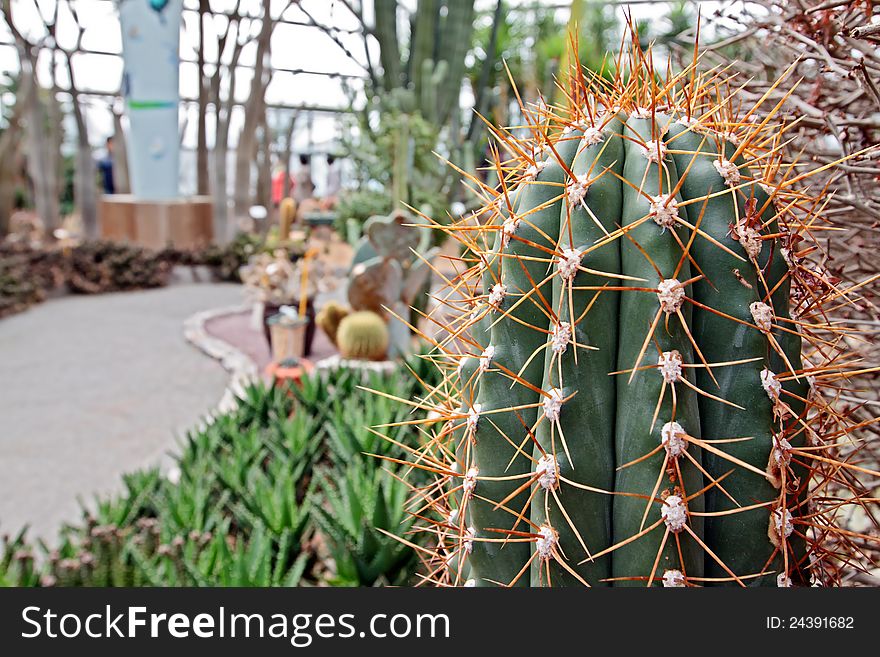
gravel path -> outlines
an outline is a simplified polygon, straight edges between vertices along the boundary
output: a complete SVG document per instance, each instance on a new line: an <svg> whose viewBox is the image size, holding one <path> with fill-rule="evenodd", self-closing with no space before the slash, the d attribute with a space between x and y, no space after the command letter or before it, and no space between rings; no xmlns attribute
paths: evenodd
<svg viewBox="0 0 880 657"><path fill-rule="evenodd" d="M226 284L190 284L148 291L85 297L69 296L43 304L26 312L0 321L0 533L17 532L25 523L31 527L31 535L53 542L61 523L80 518L79 498L89 503L95 495L120 491L122 473L167 461L167 452L219 402L229 377L220 365L187 343L182 336L182 322L195 312L242 302L241 286Z"/></svg>

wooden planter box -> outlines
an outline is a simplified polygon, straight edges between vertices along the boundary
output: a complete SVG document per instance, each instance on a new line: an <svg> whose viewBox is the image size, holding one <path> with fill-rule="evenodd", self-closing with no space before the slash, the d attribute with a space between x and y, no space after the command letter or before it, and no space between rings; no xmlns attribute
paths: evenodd
<svg viewBox="0 0 880 657"><path fill-rule="evenodd" d="M125 242L153 249L160 249L170 246L178 248L195 248L207 245L213 241L213 206L209 197L198 197L165 201L143 201L129 195L104 195L99 204L99 221L102 239Z"/></svg>

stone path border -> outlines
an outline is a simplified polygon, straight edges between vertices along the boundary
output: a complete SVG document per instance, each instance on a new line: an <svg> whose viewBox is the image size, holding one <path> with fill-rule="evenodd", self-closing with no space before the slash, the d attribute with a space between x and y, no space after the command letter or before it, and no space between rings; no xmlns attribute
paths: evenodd
<svg viewBox="0 0 880 657"><path fill-rule="evenodd" d="M260 373L256 363L247 355L233 345L207 333L205 326L210 320L232 314L238 314L250 311L250 304L240 304L198 312L188 318L183 324L183 333L186 340L208 356L218 361L230 375L230 381L214 412L223 413L233 410L237 404L236 399L242 395L245 388L260 379Z"/></svg>

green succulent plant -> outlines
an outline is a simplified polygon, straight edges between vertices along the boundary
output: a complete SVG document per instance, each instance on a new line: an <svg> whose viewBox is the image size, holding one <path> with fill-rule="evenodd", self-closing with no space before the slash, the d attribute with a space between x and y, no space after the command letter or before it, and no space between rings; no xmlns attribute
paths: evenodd
<svg viewBox="0 0 880 657"><path fill-rule="evenodd" d="M327 555L316 548L328 539L312 540L320 530L317 508L332 508L323 491L339 497L335 488L315 482L315 463L323 462L324 476L336 482L351 477L344 500L364 512L364 521L385 516L381 508L395 506L403 494L400 482L381 483L370 474L380 463L367 454L402 455L402 449L389 447L367 426L402 421L410 416L390 398L424 395L423 384L402 376L371 373L365 377L344 369L305 377L299 386L253 386L243 390L236 409L213 417L183 439L173 467L166 475L154 468L125 475L121 494L95 499L81 521L65 528L55 549L28 542L24 531L0 542L0 586L293 586L323 583ZM339 560L343 568L332 583L349 585L358 580L358 567L372 581L404 581L414 562L412 550L375 531L366 532L356 561ZM424 376L424 385L435 385L434 372L415 359L409 366ZM408 442L417 432L413 427L401 424L396 435ZM386 392L388 397L376 397L361 386ZM347 472L352 467L363 468L362 477ZM391 529L393 521L379 525ZM376 494L383 500L376 508Z"/></svg>
<svg viewBox="0 0 880 657"><path fill-rule="evenodd" d="M387 472L371 462L352 465L341 471L322 470L318 474L318 487L322 500L315 502L315 520L326 541L328 550L335 564L335 576L332 581L338 585L369 586L380 584L403 585L412 577L415 555L411 549L397 540L393 535L407 530L412 524L412 517L403 510L404 503L409 494L409 487Z"/></svg>

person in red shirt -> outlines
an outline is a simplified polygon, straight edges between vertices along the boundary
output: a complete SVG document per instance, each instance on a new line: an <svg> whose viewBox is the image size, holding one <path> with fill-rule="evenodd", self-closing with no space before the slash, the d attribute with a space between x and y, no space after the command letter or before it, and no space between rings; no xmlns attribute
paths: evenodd
<svg viewBox="0 0 880 657"><path fill-rule="evenodd" d="M273 206L277 209L281 202L281 200L287 196L293 196L296 182L293 176L288 173L287 169L283 166L278 166L275 171L272 178L272 198ZM289 194L287 193L288 185L290 190ZM284 179L287 178L287 185Z"/></svg>

